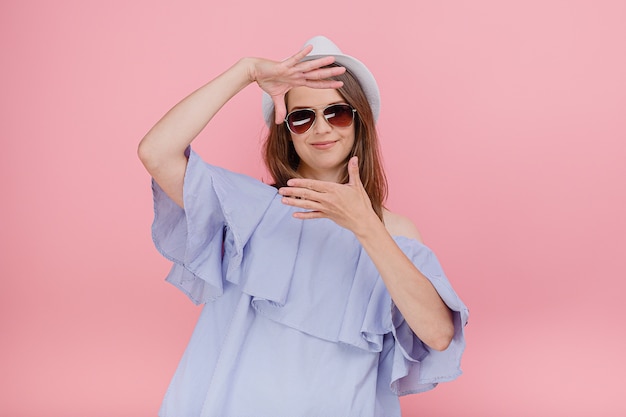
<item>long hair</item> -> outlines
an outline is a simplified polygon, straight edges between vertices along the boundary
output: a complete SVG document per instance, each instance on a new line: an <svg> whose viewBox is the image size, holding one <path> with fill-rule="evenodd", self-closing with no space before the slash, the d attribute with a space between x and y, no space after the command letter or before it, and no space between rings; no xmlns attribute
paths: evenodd
<svg viewBox="0 0 626 417"><path fill-rule="evenodd" d="M343 86L337 90L344 100L356 110L355 119L355 138L352 150L345 162L344 174L340 183L347 183L349 179L347 163L352 156L358 156L360 177L374 210L380 219L383 220L383 209L388 191L387 181L382 164L379 146L378 136L372 111L368 101L358 81L347 69L346 72L331 78L343 82ZM268 170L273 178L275 187L285 187L288 179L301 177L297 172L300 161L292 142L289 131L284 123L277 125L272 122L263 147L263 157ZM274 120L274 114L270 120Z"/></svg>

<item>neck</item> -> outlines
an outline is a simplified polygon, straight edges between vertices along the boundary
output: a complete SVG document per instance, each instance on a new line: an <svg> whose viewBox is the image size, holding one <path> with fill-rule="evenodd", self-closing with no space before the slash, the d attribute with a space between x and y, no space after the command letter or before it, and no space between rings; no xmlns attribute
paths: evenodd
<svg viewBox="0 0 626 417"><path fill-rule="evenodd" d="M338 183L342 181L344 175L341 169L333 170L316 170L309 167L299 167L297 171L300 175L304 178L312 179L322 181L333 182Z"/></svg>

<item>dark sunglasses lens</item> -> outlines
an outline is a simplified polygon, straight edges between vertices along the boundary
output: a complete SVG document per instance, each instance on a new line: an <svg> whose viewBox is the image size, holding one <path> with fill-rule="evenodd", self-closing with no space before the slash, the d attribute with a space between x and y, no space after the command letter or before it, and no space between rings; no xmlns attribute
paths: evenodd
<svg viewBox="0 0 626 417"><path fill-rule="evenodd" d="M324 115L327 121L334 126L339 127L347 127L352 123L353 119L353 112L352 108L348 105L344 104L339 104L328 107L324 111Z"/></svg>
<svg viewBox="0 0 626 417"><path fill-rule="evenodd" d="M309 130L313 123L315 118L315 112L311 110L305 110L301 110L295 111L289 114L287 118L287 122L290 130L296 134L300 134L304 133Z"/></svg>

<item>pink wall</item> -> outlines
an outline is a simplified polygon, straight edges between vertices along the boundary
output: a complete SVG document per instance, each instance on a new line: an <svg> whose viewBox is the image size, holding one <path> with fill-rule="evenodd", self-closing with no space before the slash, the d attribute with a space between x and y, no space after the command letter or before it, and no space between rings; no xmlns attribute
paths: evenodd
<svg viewBox="0 0 626 417"><path fill-rule="evenodd" d="M325 34L369 65L381 83L383 105L380 126L391 189L390 207L411 217L438 254L452 282L471 309L463 377L432 392L403 399L404 416L626 416L624 381L626 343L620 309L626 266L626 2L602 0L487 1L319 2L309 5L284 1L245 2L179 1L8 1L0 4L0 118L2 197L0 324L0 416L154 416L199 311L163 279L169 264L159 257L150 240L151 202L148 177L134 154L139 139L173 103L244 55L284 58L314 34ZM258 177L263 173L257 156L262 129L259 90L250 87L228 105L195 146L208 160Z"/></svg>

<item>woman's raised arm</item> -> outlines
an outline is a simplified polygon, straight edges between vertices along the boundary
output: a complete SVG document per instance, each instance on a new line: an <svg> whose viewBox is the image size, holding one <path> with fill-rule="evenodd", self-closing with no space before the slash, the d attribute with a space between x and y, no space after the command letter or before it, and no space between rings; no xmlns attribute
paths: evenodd
<svg viewBox="0 0 626 417"><path fill-rule="evenodd" d="M286 113L284 99L287 92L292 88L298 86L306 86L314 88L337 88L341 86L341 82L326 79L346 71L343 67L320 68L333 63L334 57L327 57L309 61L300 62L312 49L308 46L282 63L259 58L243 58L223 73L182 100L163 116L152 128L141 141L138 148L138 156L150 174L169 197L183 208L183 182L187 161L184 151L227 101L248 85L255 82L273 98L276 110L276 122L281 123Z"/></svg>

